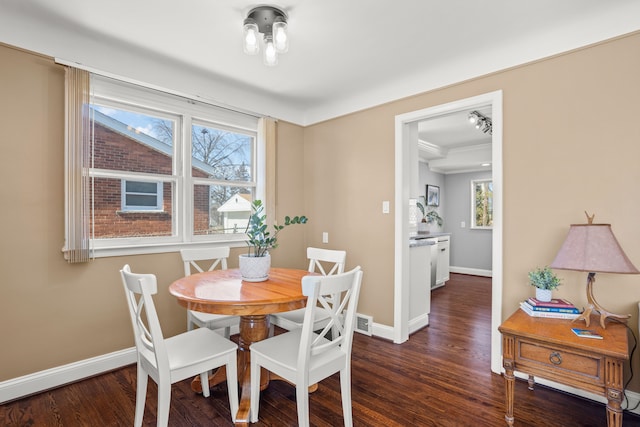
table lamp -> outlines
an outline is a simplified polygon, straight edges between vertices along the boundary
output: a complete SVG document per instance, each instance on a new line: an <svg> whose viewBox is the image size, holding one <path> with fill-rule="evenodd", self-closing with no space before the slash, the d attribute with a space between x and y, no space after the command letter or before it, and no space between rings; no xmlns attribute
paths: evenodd
<svg viewBox="0 0 640 427"><path fill-rule="evenodd" d="M608 273L635 274L640 273L628 258L622 249L614 235L609 224L593 224L594 215L590 216L587 214L588 224L572 224L564 242L550 267L554 269L561 269L588 272L587 283L587 297L588 305L580 316L573 321L583 319L589 327L591 313L595 311L600 314L600 326L605 329L605 319L612 318L626 323L630 315L621 315L610 313L599 305L596 301L593 294L593 287L596 272Z"/></svg>

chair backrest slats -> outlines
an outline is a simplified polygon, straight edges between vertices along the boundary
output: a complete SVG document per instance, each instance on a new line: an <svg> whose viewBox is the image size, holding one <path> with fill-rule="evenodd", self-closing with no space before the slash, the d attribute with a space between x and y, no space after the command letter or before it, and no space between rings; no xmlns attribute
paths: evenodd
<svg viewBox="0 0 640 427"><path fill-rule="evenodd" d="M348 272L329 276L305 276L302 281L303 294L307 296L307 303L302 331L302 336L298 363L301 367L306 365L310 357L320 354L332 348L338 347L347 354L350 354L351 350L357 305L362 279L362 272L359 266ZM331 315L330 321L321 333L316 335L313 331L313 324L314 314L318 307L325 308ZM333 337L330 341L323 337L330 329ZM331 296L340 295L342 296L338 301Z"/></svg>
<svg viewBox="0 0 640 427"><path fill-rule="evenodd" d="M158 370L170 369L162 332L152 296L157 293L157 281L154 274L137 274L131 272L129 265L125 265L121 271L121 275L131 318L136 346L139 353L144 355Z"/></svg>
<svg viewBox="0 0 640 427"><path fill-rule="evenodd" d="M346 251L338 250L332 250L310 247L307 250L307 257L309 260L309 264L308 271L313 272L319 271L318 272L325 276L330 275L343 273L346 259ZM327 272L323 263L327 265L328 270Z"/></svg>
<svg viewBox="0 0 640 427"><path fill-rule="evenodd" d="M227 258L229 257L230 249L229 247L215 247L211 248L193 248L179 250L184 264L184 275L187 276L197 272L204 272L206 268L206 271L212 271L219 266L223 270L227 270ZM209 267L202 267L199 263L203 261L210 261Z"/></svg>

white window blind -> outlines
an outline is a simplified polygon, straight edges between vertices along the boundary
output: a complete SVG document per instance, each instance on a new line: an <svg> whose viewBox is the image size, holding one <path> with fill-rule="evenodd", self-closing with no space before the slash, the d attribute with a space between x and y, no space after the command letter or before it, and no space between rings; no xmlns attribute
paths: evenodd
<svg viewBox="0 0 640 427"><path fill-rule="evenodd" d="M65 74L65 176L65 241L63 252L66 260L71 263L87 262L91 257L90 242L89 199L90 181L89 183L90 135L89 129L90 123L89 111L90 97L90 77L89 72L71 67L67 67Z"/></svg>

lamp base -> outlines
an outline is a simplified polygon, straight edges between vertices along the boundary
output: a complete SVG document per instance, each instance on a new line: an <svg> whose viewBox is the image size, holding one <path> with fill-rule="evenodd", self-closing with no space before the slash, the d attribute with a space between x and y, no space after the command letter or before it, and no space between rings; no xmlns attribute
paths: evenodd
<svg viewBox="0 0 640 427"><path fill-rule="evenodd" d="M587 283L587 295L588 305L580 316L573 320L574 322L577 320L584 320L587 327L589 327L591 314L594 312L598 313L600 318L600 326L605 330L605 320L608 318L614 319L625 324L632 315L620 315L609 312L600 306L595 300L593 293L593 284L595 281L595 273L592 272L588 274Z"/></svg>
<svg viewBox="0 0 640 427"><path fill-rule="evenodd" d="M588 328L590 324L590 317L593 312L596 312L593 314L598 314L600 319L600 326L605 330L605 320L608 318L616 319L618 321L624 323L631 317L629 314L625 315L620 315L608 312L603 309L590 304L585 309L581 315L573 320L574 322L580 320L584 320Z"/></svg>

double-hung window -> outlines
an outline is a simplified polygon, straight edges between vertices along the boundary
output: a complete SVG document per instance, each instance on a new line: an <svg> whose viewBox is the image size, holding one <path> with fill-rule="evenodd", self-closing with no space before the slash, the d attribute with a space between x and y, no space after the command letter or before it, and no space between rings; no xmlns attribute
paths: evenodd
<svg viewBox="0 0 640 427"><path fill-rule="evenodd" d="M91 181L90 201L91 243L95 256L171 251L185 245L201 243L240 244L244 241L244 232L251 210L251 200L262 196L265 183L257 181L265 162L258 154L264 152L258 144L258 118L253 116L170 94L98 76L92 75L90 112L91 138L89 174Z"/></svg>

